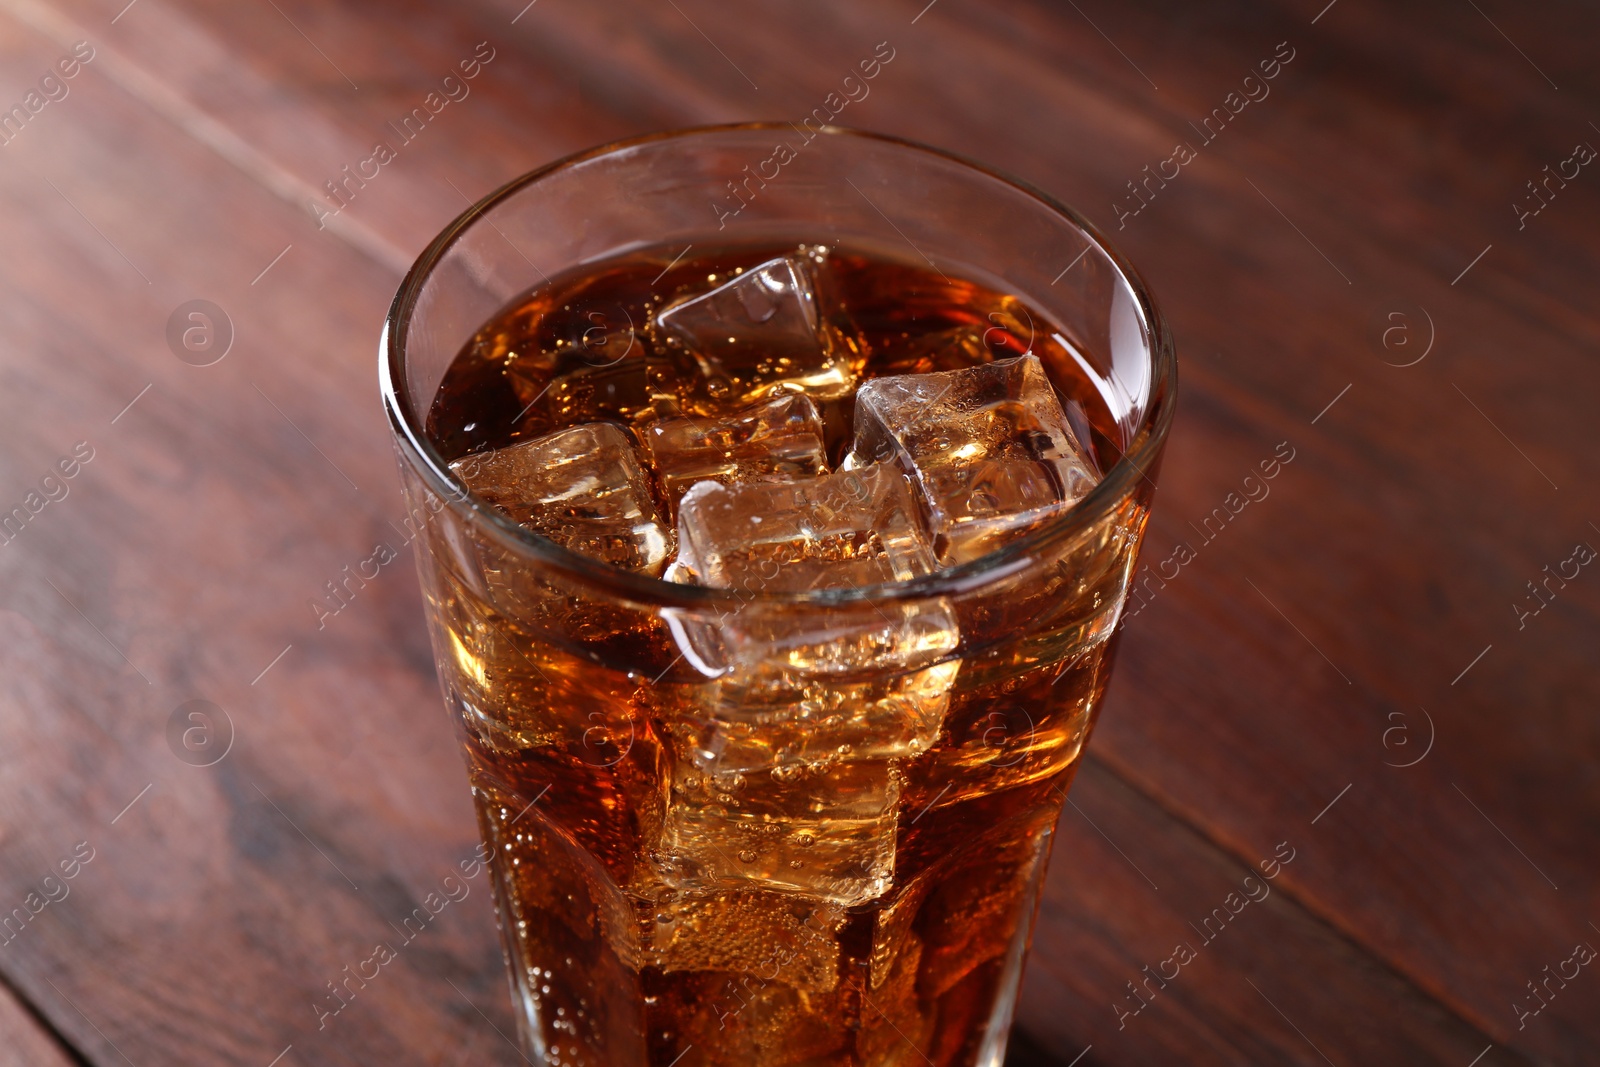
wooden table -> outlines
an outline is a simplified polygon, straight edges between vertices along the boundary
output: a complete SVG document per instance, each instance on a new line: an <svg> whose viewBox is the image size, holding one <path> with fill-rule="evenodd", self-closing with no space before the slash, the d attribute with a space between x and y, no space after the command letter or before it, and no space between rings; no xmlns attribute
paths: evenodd
<svg viewBox="0 0 1600 1067"><path fill-rule="evenodd" d="M1600 972L1576 946L1600 944L1599 567L1578 562L1599 540L1600 171L1575 146L1600 146L1600 12L1576 1L1426 0L1399 6L1352 0L789 3L263 0L0 0L0 108L18 104L0 146L0 511L13 515L0 547L0 907L12 916L0 948L0 1060L30 1064L448 1065L521 1063L483 878L320 1031L316 1001L471 853L475 837L462 769L441 710L410 562L387 568L320 629L313 601L394 532L403 513L374 381L375 336L400 274L435 231L493 185L573 150L656 128L809 113L882 41L896 58L838 119L978 156L1080 206L1142 267L1181 341L1183 396L1116 681L1061 830L1021 1005L1013 1062L1035 1064L1582 1064L1600 1055ZM492 58L409 142L394 127L483 43ZM335 216L324 190L384 141L397 151ZM220 760L193 767L174 738L192 726ZM183 335L194 300L212 301L215 333ZM1293 856L1269 884L1244 880L1274 854ZM1270 483L1245 480L1274 453L1293 457Z"/></svg>

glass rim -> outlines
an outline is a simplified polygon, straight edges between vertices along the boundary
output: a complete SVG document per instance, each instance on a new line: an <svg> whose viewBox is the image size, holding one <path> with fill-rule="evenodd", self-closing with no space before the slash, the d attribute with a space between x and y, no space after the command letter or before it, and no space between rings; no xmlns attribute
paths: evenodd
<svg viewBox="0 0 1600 1067"><path fill-rule="evenodd" d="M541 179L603 156L626 152L646 144L728 132L793 131L789 123L760 121L686 127L614 141L574 153L523 174L492 191L450 222L428 245L407 272L386 315L379 343L380 392L385 411L402 455L447 506L464 512L475 526L490 533L505 548L637 602L702 610L735 601L739 611L753 603L825 606L866 602L927 599L962 594L1025 570L1034 562L1033 550L1042 544L1075 535L1108 518L1139 479L1148 479L1172 423L1177 372L1174 337L1138 271L1093 223L1059 200L1032 185L965 156L890 135L838 126L821 127L821 133L832 137L857 138L948 161L1016 190L1070 222L1104 255L1129 287L1149 341L1150 401L1122 455L1087 494L1060 515L979 558L907 580L864 586L803 591L739 590L673 582L608 564L572 551L520 525L471 496L425 432L426 412L415 412L406 391L406 344L411 317L424 285L444 257L482 215Z"/></svg>

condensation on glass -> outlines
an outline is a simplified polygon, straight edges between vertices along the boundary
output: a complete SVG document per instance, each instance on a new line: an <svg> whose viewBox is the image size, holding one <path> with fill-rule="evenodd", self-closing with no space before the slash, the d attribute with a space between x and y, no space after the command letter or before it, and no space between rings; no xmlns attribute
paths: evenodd
<svg viewBox="0 0 1600 1067"><path fill-rule="evenodd" d="M405 282L386 326L381 368L409 509L424 535L418 561L443 688L458 723L490 864L524 1047L553 1065L999 1065L1056 820L1106 686L1118 619L1147 517L1176 378L1171 340L1133 271L1068 210L1013 182L932 150L870 135L747 126L666 135L590 152L518 180L463 216L429 248ZM557 290L563 299L532 318L613 348L604 360L508 384L440 417L441 383L488 323ZM1063 400L1073 426L1029 444L1049 469L953 464L951 388ZM805 514L807 535L873 549L846 581L818 582L805 552L765 558L748 543L748 517ZM745 363L738 325L808 315L806 299L825 303L812 328L847 331L828 309L853 306L859 334ZM572 465L608 486L596 528L558 527L507 485L572 485ZM732 221L717 212L732 180L782 142L793 156L773 180L743 185L745 207ZM1002 497L1022 507L1066 486L1076 503L1024 524L989 505ZM895 314L944 316L941 330L910 329L889 345ZM625 276L638 285L582 288L583 278ZM699 340L729 332L722 350Z"/></svg>

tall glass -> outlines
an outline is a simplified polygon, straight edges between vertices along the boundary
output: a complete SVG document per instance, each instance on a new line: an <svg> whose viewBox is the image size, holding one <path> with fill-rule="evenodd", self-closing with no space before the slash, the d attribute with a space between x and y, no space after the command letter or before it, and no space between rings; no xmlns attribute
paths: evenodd
<svg viewBox="0 0 1600 1067"><path fill-rule="evenodd" d="M588 151L519 178L474 206L431 243L404 281L385 325L380 370L412 523L423 534L417 559L442 686L460 732L490 864L523 1047L549 1064L617 1067L930 1064L993 1067L1001 1062L1052 834L1107 683L1121 613L1148 514L1176 386L1173 341L1136 273L1081 217L1037 191L967 161L904 141L844 130L749 124L657 135ZM1104 477L1071 511L981 559L903 583L799 593L679 585L608 566L558 547L467 495L424 426L445 369L482 324L542 280L642 246L782 241L877 249L1016 296L1048 320L1041 356L1059 393L1084 397ZM711 720L736 723L757 746L780 735L797 759L710 772L692 757ZM917 655L840 660L886 623L935 634ZM754 665L727 667L696 653L708 640L755 650ZM938 713L911 738L893 709L931 706Z"/></svg>

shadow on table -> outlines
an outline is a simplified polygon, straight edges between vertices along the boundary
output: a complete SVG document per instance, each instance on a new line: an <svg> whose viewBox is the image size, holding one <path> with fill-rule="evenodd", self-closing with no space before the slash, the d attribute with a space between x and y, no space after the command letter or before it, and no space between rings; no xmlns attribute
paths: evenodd
<svg viewBox="0 0 1600 1067"><path fill-rule="evenodd" d="M1022 1029L1014 1029L1009 1040L1005 1062L1005 1067L1066 1067L1069 1059L1050 1051L1036 1041ZM1076 1064L1075 1067L1091 1067L1090 1061L1085 1060Z"/></svg>

